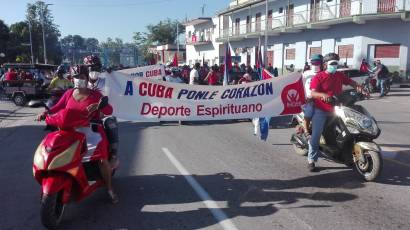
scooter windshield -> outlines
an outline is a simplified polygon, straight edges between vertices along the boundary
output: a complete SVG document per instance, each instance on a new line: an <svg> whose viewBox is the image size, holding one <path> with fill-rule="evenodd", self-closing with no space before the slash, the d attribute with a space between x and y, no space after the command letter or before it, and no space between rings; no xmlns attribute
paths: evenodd
<svg viewBox="0 0 410 230"><path fill-rule="evenodd" d="M58 112L54 114L50 115L46 117L46 122L48 125L56 127L63 130L72 129L76 128L77 127L84 127L89 125L88 111L69 109L63 109Z"/></svg>

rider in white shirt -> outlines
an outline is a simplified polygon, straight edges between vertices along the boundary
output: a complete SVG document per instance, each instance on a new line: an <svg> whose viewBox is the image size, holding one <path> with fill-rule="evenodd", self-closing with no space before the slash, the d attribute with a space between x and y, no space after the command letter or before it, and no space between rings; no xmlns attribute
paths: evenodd
<svg viewBox="0 0 410 230"><path fill-rule="evenodd" d="M200 67L200 64L198 63L196 63L190 73L189 84L192 85L197 84L195 83L199 81L199 75L198 71Z"/></svg>

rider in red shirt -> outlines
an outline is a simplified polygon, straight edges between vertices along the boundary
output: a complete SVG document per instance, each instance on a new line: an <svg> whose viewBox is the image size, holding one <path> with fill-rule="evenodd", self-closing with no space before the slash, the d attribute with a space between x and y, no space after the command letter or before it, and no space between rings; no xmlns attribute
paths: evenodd
<svg viewBox="0 0 410 230"><path fill-rule="evenodd" d="M334 106L328 103L330 97L341 94L343 85L350 85L358 90L362 90L359 85L341 72L337 72L337 68L340 60L338 55L334 53L329 53L324 58L324 67L325 71L320 72L315 76L313 78L310 87L312 91L311 95L314 100L315 111L312 118L312 134L309 143L308 164L308 168L311 172L315 171L315 164L319 157L319 141L327 119L334 111Z"/></svg>
<svg viewBox="0 0 410 230"><path fill-rule="evenodd" d="M85 118L86 120L94 119L98 120L102 118L102 114L109 115L114 111L110 104L98 112L98 104L102 96L100 92L88 88L89 74L88 67L84 65L75 67L74 84L74 89L67 90L65 93L56 105L47 112L43 112L37 119L42 120L47 113L53 114L58 112L63 109L68 109L87 113L94 116ZM108 193L113 203L118 203L118 196L114 193L111 181L111 168L108 159L108 146L104 145L108 141L100 141L96 146L95 150L83 157L88 158L92 161L98 161L103 179L108 189ZM87 131L90 127L78 127L78 131L82 132L83 130L86 135L96 135ZM105 139L107 138L103 130L97 134L101 136L97 139ZM87 144L90 144L88 138L87 139Z"/></svg>

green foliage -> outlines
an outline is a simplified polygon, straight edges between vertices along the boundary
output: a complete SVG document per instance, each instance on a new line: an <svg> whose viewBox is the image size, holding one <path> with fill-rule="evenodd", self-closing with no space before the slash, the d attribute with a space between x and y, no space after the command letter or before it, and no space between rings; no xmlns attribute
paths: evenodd
<svg viewBox="0 0 410 230"><path fill-rule="evenodd" d="M146 61L148 61L152 59L154 55L149 52L149 48L154 45L175 44L179 35L185 33L185 27L179 22L175 20L173 22L171 19L167 19L162 21L155 25L151 24L146 27L148 32L144 33L140 32L135 32L133 37L134 43L139 49L143 55ZM177 35L177 25L178 26L178 37Z"/></svg>
<svg viewBox="0 0 410 230"><path fill-rule="evenodd" d="M7 43L9 40L9 28L4 23L1 19L0 21L0 53L6 53ZM1 62L3 60L0 60L0 64Z"/></svg>
<svg viewBox="0 0 410 230"><path fill-rule="evenodd" d="M103 55L104 63L109 66L119 66L120 64L120 55L124 45L122 39L118 38L113 39L109 37L106 41L101 43L101 47L103 51Z"/></svg>
<svg viewBox="0 0 410 230"><path fill-rule="evenodd" d="M60 35L57 25L54 24L53 16L45 3L41 1L36 2L27 4L26 17L26 21L18 22L10 26L6 51L6 61L11 62L18 60L24 62L30 62L31 58L30 46L25 45L30 43L30 29L31 27L33 46L33 53L35 61L44 62L43 57L43 51L44 49L42 40L43 36L42 29L44 24L45 35L46 33L47 58L49 63L60 64L62 55L58 39ZM1 39L2 27L0 22L0 41ZM1 44L0 49L2 49Z"/></svg>

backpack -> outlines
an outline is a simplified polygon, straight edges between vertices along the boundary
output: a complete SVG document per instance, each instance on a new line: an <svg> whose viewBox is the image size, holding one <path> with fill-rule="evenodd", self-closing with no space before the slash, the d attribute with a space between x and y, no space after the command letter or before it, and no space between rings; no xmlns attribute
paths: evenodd
<svg viewBox="0 0 410 230"><path fill-rule="evenodd" d="M382 65L382 68L380 73L381 77L387 77L389 73L389 72L388 68L384 65Z"/></svg>

